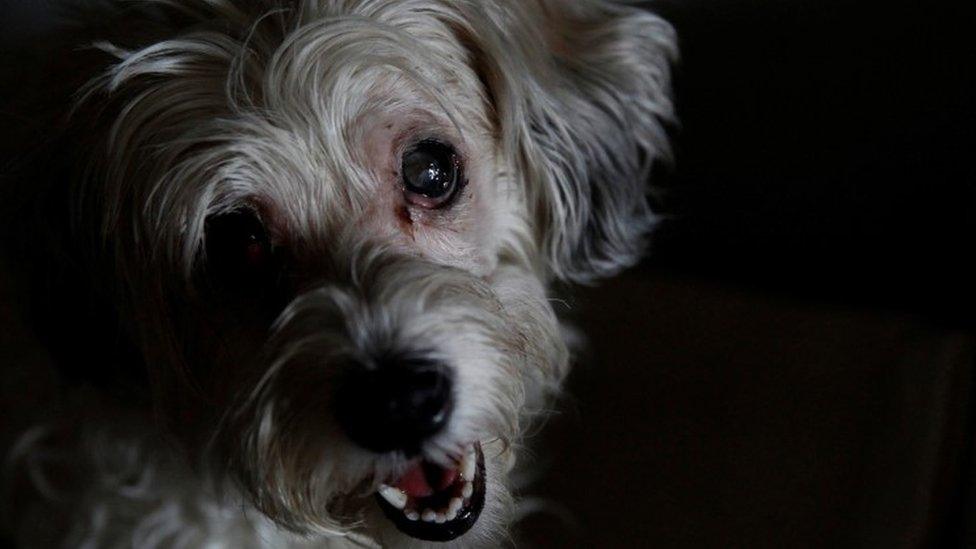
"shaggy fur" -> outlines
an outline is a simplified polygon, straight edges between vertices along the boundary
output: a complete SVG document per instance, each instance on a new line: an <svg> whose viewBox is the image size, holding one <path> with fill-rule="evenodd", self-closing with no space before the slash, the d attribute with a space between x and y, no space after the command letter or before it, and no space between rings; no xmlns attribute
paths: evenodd
<svg viewBox="0 0 976 549"><path fill-rule="evenodd" d="M653 221L643 189L654 161L668 154L663 123L670 119L669 65L675 53L673 31L664 21L640 9L598 0L260 0L121 0L79 10L57 75L44 86L64 86L73 94L63 113L44 121L45 146L3 180L8 262L25 275L40 338L59 366L54 397L23 415L7 458L3 511L7 532L23 546L249 547L254 546L421 545L393 528L369 497L382 481L405 470L407 456L364 451L344 437L331 415L334 382L341 369L387 353L435 357L453 367L456 405L447 427L423 445L424 459L445 464L475 440L484 446L488 487L486 509L472 530L452 543L458 547L496 546L503 541L515 506L506 481L527 426L546 409L568 371L568 350L546 289L554 281L589 283L636 262ZM255 213L286 257L285 296L272 311L216 287L208 276L207 219L240 209ZM450 207L434 210L403 203L398 160L410 144L429 137L454 144L468 181ZM22 364L4 364L10 380Z"/></svg>

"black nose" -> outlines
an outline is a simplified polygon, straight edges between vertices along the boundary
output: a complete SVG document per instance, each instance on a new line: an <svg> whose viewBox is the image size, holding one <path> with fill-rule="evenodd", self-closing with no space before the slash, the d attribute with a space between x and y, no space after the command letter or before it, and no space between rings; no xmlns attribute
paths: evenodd
<svg viewBox="0 0 976 549"><path fill-rule="evenodd" d="M335 400L337 420L351 440L363 448L380 453L398 450L410 455L418 453L423 442L441 430L449 420L452 407L452 381L449 368L435 361L424 359L379 360L376 364L351 368L340 384Z"/></svg>

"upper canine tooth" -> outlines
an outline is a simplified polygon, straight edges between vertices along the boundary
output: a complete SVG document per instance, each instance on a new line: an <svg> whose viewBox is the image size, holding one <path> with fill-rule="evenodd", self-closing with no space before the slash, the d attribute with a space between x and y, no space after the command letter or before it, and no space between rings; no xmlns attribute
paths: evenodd
<svg viewBox="0 0 976 549"><path fill-rule="evenodd" d="M379 492L382 497L393 506L399 509L403 509L405 507L408 500L408 496L400 490L386 485L382 485Z"/></svg>
<svg viewBox="0 0 976 549"><path fill-rule="evenodd" d="M461 475L464 480L468 481L472 481L474 477L477 461L473 453L469 453L463 458L461 466Z"/></svg>

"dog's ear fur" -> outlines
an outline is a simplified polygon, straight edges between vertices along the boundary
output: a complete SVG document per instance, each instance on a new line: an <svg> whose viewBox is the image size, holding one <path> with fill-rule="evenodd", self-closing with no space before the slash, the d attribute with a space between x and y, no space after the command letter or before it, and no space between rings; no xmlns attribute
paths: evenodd
<svg viewBox="0 0 976 549"><path fill-rule="evenodd" d="M669 23L645 10L598 0L533 0L514 7L506 1L495 17L507 17L499 26L503 44L474 39L485 47L475 59L499 118L500 129L527 190L538 242L549 276L583 284L616 273L638 261L654 219L647 200L647 186L653 161L670 157L666 124L674 118L670 93L670 67L677 54L676 36ZM530 26L514 34L511 29L519 24Z"/></svg>

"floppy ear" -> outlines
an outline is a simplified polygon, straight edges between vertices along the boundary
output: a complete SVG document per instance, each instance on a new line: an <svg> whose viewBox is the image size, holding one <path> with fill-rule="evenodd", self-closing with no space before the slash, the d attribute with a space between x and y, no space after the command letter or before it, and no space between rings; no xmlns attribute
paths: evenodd
<svg viewBox="0 0 976 549"><path fill-rule="evenodd" d="M647 187L652 163L671 154L664 125L674 117L670 93L670 66L677 54L676 37L672 27L662 19L642 9L599 0L533 0L522 4L501 26L505 35L504 51L486 79L506 139L526 186L535 221L536 237L551 275L563 280L584 283L613 274L637 262L654 219L647 200Z"/></svg>

